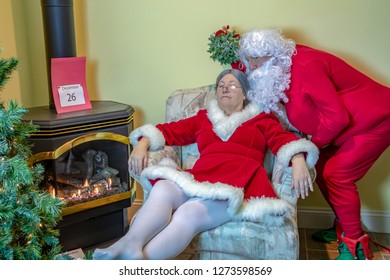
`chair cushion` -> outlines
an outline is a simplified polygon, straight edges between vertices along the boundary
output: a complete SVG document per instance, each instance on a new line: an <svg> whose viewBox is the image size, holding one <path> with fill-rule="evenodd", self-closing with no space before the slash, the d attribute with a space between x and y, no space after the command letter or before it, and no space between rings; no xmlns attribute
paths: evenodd
<svg viewBox="0 0 390 280"><path fill-rule="evenodd" d="M199 259L206 259L221 260L232 259L241 259L245 260L254 259L261 259L276 260L281 259L285 260L292 259L298 259L299 255L299 245L298 235L295 218L287 220L282 226L271 227L261 223L247 222L236 222L232 221L213 229L201 233L198 240L199 252Z"/></svg>

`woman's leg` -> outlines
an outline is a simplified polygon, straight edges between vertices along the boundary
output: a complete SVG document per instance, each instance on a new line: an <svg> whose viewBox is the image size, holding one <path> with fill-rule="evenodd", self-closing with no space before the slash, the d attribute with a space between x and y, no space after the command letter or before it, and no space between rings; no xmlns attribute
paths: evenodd
<svg viewBox="0 0 390 280"><path fill-rule="evenodd" d="M96 249L93 256L94 259L145 259L142 250L146 243L165 227L166 227L171 219L173 211L189 199L177 185L169 181L161 180L155 184L150 193L149 197L139 211L126 235L109 247L104 249Z"/></svg>
<svg viewBox="0 0 390 280"><path fill-rule="evenodd" d="M231 220L231 216L227 213L228 201L190 199L178 208L174 214L171 221L168 226L158 233L144 248L144 254L147 259L172 259L183 251L195 236L200 232L205 231L223 224Z"/></svg>

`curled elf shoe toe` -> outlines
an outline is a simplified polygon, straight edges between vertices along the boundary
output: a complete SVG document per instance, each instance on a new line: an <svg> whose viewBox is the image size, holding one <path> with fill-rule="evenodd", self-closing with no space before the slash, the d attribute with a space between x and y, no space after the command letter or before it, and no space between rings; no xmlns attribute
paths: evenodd
<svg viewBox="0 0 390 280"><path fill-rule="evenodd" d="M364 234L364 235L357 239L351 239L347 237L343 236L341 236L341 241L338 247L338 248L340 255L335 259L338 260L361 260L372 259L372 254L369 247L370 237L366 234Z"/></svg>
<svg viewBox="0 0 390 280"><path fill-rule="evenodd" d="M365 260L366 258L364 254L364 252L360 243L357 246L356 253L356 259L353 255L346 244L343 242L341 242L338 247L338 250L340 254L335 260Z"/></svg>

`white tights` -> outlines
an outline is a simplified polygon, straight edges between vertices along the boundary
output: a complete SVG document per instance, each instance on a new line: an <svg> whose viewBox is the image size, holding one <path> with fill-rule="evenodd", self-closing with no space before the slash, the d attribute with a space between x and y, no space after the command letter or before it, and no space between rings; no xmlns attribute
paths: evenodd
<svg viewBox="0 0 390 280"><path fill-rule="evenodd" d="M96 249L93 255L93 259L100 259L104 260L115 259L172 259L182 252L196 235L200 232L216 227L231 220L231 216L227 213L227 201L215 200L205 200L198 198L191 198L185 195L181 188L171 181L161 180L156 183L152 189L148 198L137 214L128 232L120 239L112 245L103 249Z"/></svg>

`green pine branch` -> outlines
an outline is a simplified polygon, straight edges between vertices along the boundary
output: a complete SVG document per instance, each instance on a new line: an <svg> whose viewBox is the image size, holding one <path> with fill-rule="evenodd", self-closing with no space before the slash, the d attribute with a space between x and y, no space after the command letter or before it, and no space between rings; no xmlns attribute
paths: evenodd
<svg viewBox="0 0 390 280"><path fill-rule="evenodd" d="M30 122L23 122L22 117L28 111L15 101L10 101L7 109L0 100L0 230L0 260L24 260L71 259L65 254L60 254L62 249L58 241L59 231L55 228L61 218L62 210L65 205L60 199L40 190L39 185L43 178L44 168L40 165L31 166L29 162L31 151L29 140L30 135L36 131L37 127ZM0 90L2 89L18 65L18 61L13 58L8 59L0 59Z"/></svg>
<svg viewBox="0 0 390 280"><path fill-rule="evenodd" d="M5 58L1 58L0 61L0 91L1 91L10 78L14 70L16 70L18 64L18 60L15 58L11 58L7 59Z"/></svg>

